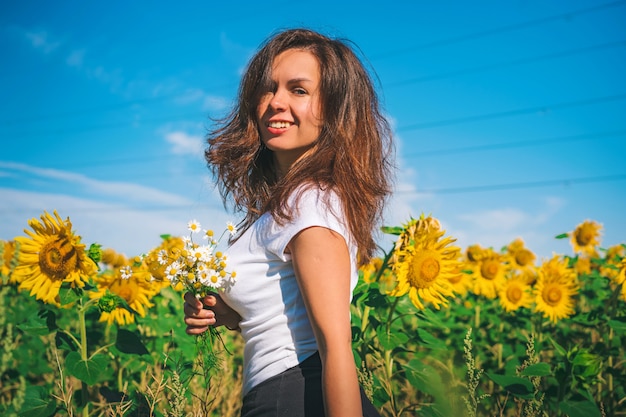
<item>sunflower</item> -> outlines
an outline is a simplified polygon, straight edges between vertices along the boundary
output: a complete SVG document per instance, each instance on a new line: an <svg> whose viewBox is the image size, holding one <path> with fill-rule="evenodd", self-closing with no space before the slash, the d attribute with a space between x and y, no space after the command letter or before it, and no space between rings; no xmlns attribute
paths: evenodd
<svg viewBox="0 0 626 417"><path fill-rule="evenodd" d="M507 247L505 260L510 266L515 274L519 274L525 278L527 283L532 286L536 280L536 270L535 263L536 255L525 246L524 242L520 237L512 242Z"/></svg>
<svg viewBox="0 0 626 417"><path fill-rule="evenodd" d="M466 257L469 262L478 262L482 257L482 255L485 249L483 248L478 244L474 244L469 246L468 246L465 253Z"/></svg>
<svg viewBox="0 0 626 417"><path fill-rule="evenodd" d="M369 284L373 282L376 278L377 273L382 268L383 260L379 257L373 257L367 264L363 265L358 269L362 277L364 282Z"/></svg>
<svg viewBox="0 0 626 417"><path fill-rule="evenodd" d="M72 287L83 287L88 280L97 273L97 265L86 255L85 245L80 242L80 236L74 235L72 231L72 225L68 217L64 222L55 210L54 217L46 212L41 216L41 223L36 219L31 219L28 223L34 231L24 230L30 237L19 236L14 239L20 246L18 258L18 264L13 273L20 284L19 288L29 290L31 295L47 303L56 303L61 284L65 282L70 283Z"/></svg>
<svg viewBox="0 0 626 417"><path fill-rule="evenodd" d="M589 256L580 256L576 258L574 266L573 266L579 276L587 275L591 274L592 270L592 266L591 259Z"/></svg>
<svg viewBox="0 0 626 417"><path fill-rule="evenodd" d="M176 259L184 249L185 245L183 239L179 237L164 236L160 245L149 252L145 257L144 261L150 273L154 277L153 285L162 288L170 285L170 281L166 277L166 269L171 259ZM181 287L176 290L183 288Z"/></svg>
<svg viewBox="0 0 626 417"><path fill-rule="evenodd" d="M430 216L425 218L422 214L419 220L411 219L405 226L396 243L395 248L390 260L391 271L395 274L397 283L394 289L389 291L389 295L399 297L408 293L411 300L418 309L425 309L424 302L431 302L438 310L441 304L446 305L449 301L445 298L453 296L452 287L448 279L459 274L458 259L460 255L460 249L455 246L449 246L456 240L450 237L442 238L445 233L441 228L439 222Z"/></svg>
<svg viewBox="0 0 626 417"><path fill-rule="evenodd" d="M621 262L621 266L619 272L615 278L615 282L619 285L621 285L621 295L623 300L626 301L626 258L624 258Z"/></svg>
<svg viewBox="0 0 626 417"><path fill-rule="evenodd" d="M504 283L506 275L510 268L503 260L503 256L492 249L488 248L483 250L479 261L466 263L467 269L471 272L471 276L473 280L473 292L477 295L482 295L489 299L495 299L500 286Z"/></svg>
<svg viewBox="0 0 626 417"><path fill-rule="evenodd" d="M0 241L0 276L1 282L11 284L17 283L17 281L14 274L12 273L17 265L19 251L16 251L16 245L14 241Z"/></svg>
<svg viewBox="0 0 626 417"><path fill-rule="evenodd" d="M151 275L144 263L133 262L133 265L129 264L113 269L109 269L96 278L97 290L90 292L90 298L99 300L104 299L109 299L108 295L113 294L123 299L133 311L118 305L114 308L109 308L105 309L101 312L100 321L110 324L116 322L121 325L129 324L134 322L135 316L134 312L143 318L146 313L146 309L153 306L151 299L157 294L158 290L151 283Z"/></svg>
<svg viewBox="0 0 626 417"><path fill-rule="evenodd" d="M599 269L601 275L611 280L616 280L618 275L620 271L620 266L623 260L626 256L626 248L622 245L616 245L611 247L606 250L605 261L606 262L602 263Z"/></svg>
<svg viewBox="0 0 626 417"><path fill-rule="evenodd" d="M600 230L602 229L602 225L593 221L587 220L577 226L571 234L571 242L574 252L587 254L591 256L597 256L596 246L600 244Z"/></svg>
<svg viewBox="0 0 626 417"><path fill-rule="evenodd" d="M535 311L542 312L544 317L548 318L555 323L560 319L568 317L574 314L574 301L573 297L578 293L578 285L576 277L576 271L568 267L568 263L567 259L562 259L555 255L553 258L543 263L538 270L538 280L533 293L535 304Z"/></svg>
<svg viewBox="0 0 626 417"><path fill-rule="evenodd" d="M102 250L101 262L106 265L112 268L117 268L127 264L128 260L125 255L117 252L114 249L109 248Z"/></svg>
<svg viewBox="0 0 626 417"><path fill-rule="evenodd" d="M466 295L468 291L472 288L471 276L467 273L462 270L463 261L459 261L457 267L457 274L452 275L448 277L448 281L452 288L453 292L461 296Z"/></svg>
<svg viewBox="0 0 626 417"><path fill-rule="evenodd" d="M500 304L504 309L505 311L510 312L514 311L522 307L524 308L528 308L532 305L533 299L531 290L531 286L527 282L525 275L514 275L504 281L498 292Z"/></svg>

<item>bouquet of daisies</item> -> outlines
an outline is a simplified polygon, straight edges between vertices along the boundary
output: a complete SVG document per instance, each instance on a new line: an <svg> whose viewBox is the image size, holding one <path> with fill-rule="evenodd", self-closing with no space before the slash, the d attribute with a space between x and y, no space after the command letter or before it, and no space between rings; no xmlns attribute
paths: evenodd
<svg viewBox="0 0 626 417"><path fill-rule="evenodd" d="M211 293L219 293L231 287L235 283L236 273L227 269L227 256L218 249L221 239L227 235L233 236L237 231L234 223L228 222L226 228L216 240L213 230L203 230L198 221L193 220L188 223L189 236L182 237L183 245L160 250L157 255L159 264L165 267L165 276L173 288L180 289L193 293L197 298L201 298ZM197 342L201 355L205 360L204 369L218 367L219 363L213 349L215 339L221 340L219 331L211 326L208 331L197 337Z"/></svg>

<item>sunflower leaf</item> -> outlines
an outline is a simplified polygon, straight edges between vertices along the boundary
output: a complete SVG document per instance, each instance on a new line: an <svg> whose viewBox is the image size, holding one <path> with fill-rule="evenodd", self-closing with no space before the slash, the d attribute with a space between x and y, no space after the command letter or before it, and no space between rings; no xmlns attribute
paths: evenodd
<svg viewBox="0 0 626 417"><path fill-rule="evenodd" d="M150 353L146 348L141 340L137 334L128 330L124 329L119 329L118 331L115 345L117 349L124 353L142 355Z"/></svg>
<svg viewBox="0 0 626 417"><path fill-rule="evenodd" d="M555 235L555 239L564 239L569 237L569 234L567 233L563 233L561 234L560 234L556 236Z"/></svg>
<svg viewBox="0 0 626 417"><path fill-rule="evenodd" d="M56 320L56 316L54 312L46 308L36 312L28 317L25 322L18 324L17 327L24 332L31 335L48 335L57 329Z"/></svg>
<svg viewBox="0 0 626 417"><path fill-rule="evenodd" d="M405 333L395 332L388 332L385 324L381 324L383 325L378 326L376 330L377 337L380 344L385 350L392 350L398 346L402 345L407 342L409 338Z"/></svg>
<svg viewBox="0 0 626 417"><path fill-rule="evenodd" d="M382 226L381 229L382 232L386 234L396 235L400 235L403 232L404 228L400 227L396 227Z"/></svg>
<svg viewBox="0 0 626 417"><path fill-rule="evenodd" d="M71 304L77 301L81 298L82 294L82 289L72 287L70 283L63 283L60 288L59 293L59 299L62 306Z"/></svg>
<svg viewBox="0 0 626 417"><path fill-rule="evenodd" d="M567 354L567 350L564 348L559 344L552 338L549 336L548 335L547 339L551 342L555 349L555 352L560 356L565 357Z"/></svg>
<svg viewBox="0 0 626 417"><path fill-rule="evenodd" d="M549 363L540 362L535 364L530 365L523 369L520 374L521 376L536 377L541 377L551 375L552 372Z"/></svg>
<svg viewBox="0 0 626 417"><path fill-rule="evenodd" d="M68 354L66 358L66 368L69 374L75 377L89 385L95 384L101 376L105 374L105 370L110 361L106 356L99 354L94 355L93 357L86 360L83 360L78 352L74 351Z"/></svg>
<svg viewBox="0 0 626 417"><path fill-rule="evenodd" d="M560 402L559 407L560 411L570 417L600 417L601 415L600 411L595 403L588 401L565 401L561 403Z"/></svg>
<svg viewBox="0 0 626 417"><path fill-rule="evenodd" d="M534 399L534 387L531 381L527 379L519 377L489 373L485 374L494 382L502 387L517 397L525 399Z"/></svg>
<svg viewBox="0 0 626 417"><path fill-rule="evenodd" d="M447 349L445 342L437 338L422 328L417 328L417 332L420 339L426 346L432 349Z"/></svg>
<svg viewBox="0 0 626 417"><path fill-rule="evenodd" d="M44 386L31 386L26 387L24 402L18 414L21 417L48 417L54 415L56 408L56 401L51 396Z"/></svg>
<svg viewBox="0 0 626 417"><path fill-rule="evenodd" d="M71 351L76 351L77 349L76 343L74 342L68 334L63 331L57 331L55 338L55 344L57 349Z"/></svg>

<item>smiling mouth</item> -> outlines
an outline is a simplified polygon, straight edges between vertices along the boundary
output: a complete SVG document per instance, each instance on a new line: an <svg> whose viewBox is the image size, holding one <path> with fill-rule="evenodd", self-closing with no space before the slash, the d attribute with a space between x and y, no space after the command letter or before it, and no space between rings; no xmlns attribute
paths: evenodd
<svg viewBox="0 0 626 417"><path fill-rule="evenodd" d="M284 121L274 121L272 122L268 122L267 125L269 128L280 129L285 129L293 125L293 123Z"/></svg>

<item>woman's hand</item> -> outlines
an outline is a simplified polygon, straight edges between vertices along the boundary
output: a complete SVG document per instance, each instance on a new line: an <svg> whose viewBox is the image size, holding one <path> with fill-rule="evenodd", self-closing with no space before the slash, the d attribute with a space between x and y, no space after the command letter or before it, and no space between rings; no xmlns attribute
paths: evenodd
<svg viewBox="0 0 626 417"><path fill-rule="evenodd" d="M227 305L218 294L212 293L207 295L203 298L197 299L193 293L187 292L184 296L184 310L185 316L184 321L187 326L186 332L191 335L198 335L208 330L209 326L214 326L216 327L224 325L230 330L234 330L238 329L241 318L238 313Z"/></svg>

